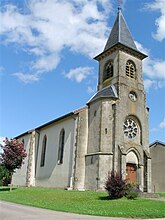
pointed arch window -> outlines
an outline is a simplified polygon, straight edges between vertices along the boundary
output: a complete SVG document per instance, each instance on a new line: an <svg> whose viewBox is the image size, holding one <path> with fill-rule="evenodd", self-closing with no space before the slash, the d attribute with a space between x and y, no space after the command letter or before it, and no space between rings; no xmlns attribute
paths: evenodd
<svg viewBox="0 0 165 220"><path fill-rule="evenodd" d="M126 75L131 78L135 79L136 75L136 68L134 62L130 60L128 60L126 64Z"/></svg>
<svg viewBox="0 0 165 220"><path fill-rule="evenodd" d="M58 159L58 164L62 164L63 162L64 147L65 141L65 131L63 128L60 133L59 140L59 144Z"/></svg>
<svg viewBox="0 0 165 220"><path fill-rule="evenodd" d="M40 165L42 168L45 164L45 160L46 150L47 140L47 136L45 135L43 139L42 146L41 159Z"/></svg>
<svg viewBox="0 0 165 220"><path fill-rule="evenodd" d="M105 66L103 79L104 81L109 78L113 77L113 62L111 61L109 61Z"/></svg>

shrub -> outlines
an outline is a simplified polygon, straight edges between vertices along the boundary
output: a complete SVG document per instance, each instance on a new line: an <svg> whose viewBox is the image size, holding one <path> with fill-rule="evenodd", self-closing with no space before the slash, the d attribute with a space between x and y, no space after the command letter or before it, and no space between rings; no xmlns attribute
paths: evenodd
<svg viewBox="0 0 165 220"><path fill-rule="evenodd" d="M125 187L125 197L128 199L133 199L137 198L139 193L140 193L140 191L136 185L129 183L127 183Z"/></svg>
<svg viewBox="0 0 165 220"><path fill-rule="evenodd" d="M6 169L4 165L0 164L0 186L8 186L6 185L10 184L11 180L11 173Z"/></svg>
<svg viewBox="0 0 165 220"><path fill-rule="evenodd" d="M125 191L126 181L122 179L122 176L117 172L111 171L113 172L109 172L108 175L107 179L105 183L105 188L108 193L110 198L115 199L120 198L124 196L125 196Z"/></svg>

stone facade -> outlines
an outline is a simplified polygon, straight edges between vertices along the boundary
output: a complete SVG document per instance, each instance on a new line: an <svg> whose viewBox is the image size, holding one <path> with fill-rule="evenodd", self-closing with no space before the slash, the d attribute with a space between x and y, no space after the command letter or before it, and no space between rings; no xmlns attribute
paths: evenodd
<svg viewBox="0 0 165 220"><path fill-rule="evenodd" d="M98 89L95 95L90 99L85 107L76 111L70 113L35 129L29 134L28 132L17 137L20 139L26 137L29 144L27 149L28 157L25 163L27 168L25 172L25 166L13 176L13 183L18 185L56 187L82 190L87 189L97 190L104 189L105 179L109 171L116 171L129 181L137 184L142 191L151 192L151 160L149 151L148 136L148 108L147 108L142 76L142 60L147 56L138 51L130 34L122 14L119 10L116 21L106 45L105 50L95 58L99 63ZM24 180L19 182L19 176L20 172L26 173ZM63 130L63 136L60 135Z"/></svg>
<svg viewBox="0 0 165 220"><path fill-rule="evenodd" d="M158 141L156 141L150 145L150 151L152 160L151 161L152 179L152 191L155 192L165 192L165 165L164 161L165 157L165 143Z"/></svg>

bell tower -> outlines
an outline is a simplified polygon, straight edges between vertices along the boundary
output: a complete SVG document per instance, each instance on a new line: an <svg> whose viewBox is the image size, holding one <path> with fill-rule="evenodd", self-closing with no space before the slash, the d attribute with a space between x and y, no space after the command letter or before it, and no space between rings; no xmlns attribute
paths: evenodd
<svg viewBox="0 0 165 220"><path fill-rule="evenodd" d="M146 55L137 50L136 46L120 9L119 7L115 22L103 52L94 58L99 62L99 77L98 81L97 92L88 102L88 146L86 158L86 188L88 188L89 183L96 189L103 188L107 173L112 170L120 172L122 176L130 182L137 184L142 191L151 191L151 161L149 153L148 132L148 109L146 106L146 100L142 76L142 60L147 57Z"/></svg>

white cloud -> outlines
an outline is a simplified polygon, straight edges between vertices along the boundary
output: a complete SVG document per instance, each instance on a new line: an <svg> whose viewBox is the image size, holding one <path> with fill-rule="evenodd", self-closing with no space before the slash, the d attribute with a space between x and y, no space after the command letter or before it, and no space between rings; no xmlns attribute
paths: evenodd
<svg viewBox="0 0 165 220"><path fill-rule="evenodd" d="M0 66L0 76L2 76L5 70L3 66Z"/></svg>
<svg viewBox="0 0 165 220"><path fill-rule="evenodd" d="M151 130L150 128L150 133L154 133L159 131L161 129L156 128L152 128Z"/></svg>
<svg viewBox="0 0 165 220"><path fill-rule="evenodd" d="M68 73L64 73L65 77L69 79L74 80L79 83L83 80L87 78L88 76L93 74L93 67L77 67L79 68L71 69Z"/></svg>
<svg viewBox="0 0 165 220"><path fill-rule="evenodd" d="M0 72L4 72L4 67L0 66Z"/></svg>
<svg viewBox="0 0 165 220"><path fill-rule="evenodd" d="M153 87L155 89L160 89L165 87L165 81L160 81L148 79L144 79L144 87L147 92L148 92L151 87Z"/></svg>
<svg viewBox="0 0 165 220"><path fill-rule="evenodd" d="M152 79L154 79L165 80L165 61L161 60L151 59L153 58L148 57L147 59L146 57L146 61L145 59L143 65L143 70L146 75Z"/></svg>
<svg viewBox="0 0 165 220"><path fill-rule="evenodd" d="M3 151L1 147L1 145L4 146L4 141L2 140L5 140L5 137L1 137L0 135L0 153L4 152Z"/></svg>
<svg viewBox="0 0 165 220"><path fill-rule="evenodd" d="M90 94L94 94L96 90L95 91L95 87L88 86L87 88L87 92Z"/></svg>
<svg viewBox="0 0 165 220"><path fill-rule="evenodd" d="M1 137L0 135L0 144L3 145L4 145L4 142L3 142L5 139L5 137Z"/></svg>
<svg viewBox="0 0 165 220"><path fill-rule="evenodd" d="M31 83L37 81L39 81L39 75L35 74L27 74L19 72L17 73L12 74L17 77L19 80L25 83Z"/></svg>
<svg viewBox="0 0 165 220"><path fill-rule="evenodd" d="M149 49L145 48L144 47L142 44L136 41L135 42L136 45L138 50L143 53L147 55L149 55L150 51Z"/></svg>
<svg viewBox="0 0 165 220"><path fill-rule="evenodd" d="M155 0L155 1L151 3L147 3L146 6L146 8L154 11L160 11L160 17L155 20L155 24L157 28L156 33L153 34L153 36L156 40L161 41L163 41L165 38L165 1L163 0Z"/></svg>
<svg viewBox="0 0 165 220"><path fill-rule="evenodd" d="M60 60L58 59L60 59L58 55L53 53L52 54L44 56L40 56L40 57L37 61L33 62L32 67L33 70L38 70L35 72L40 73L52 71L55 67L56 68Z"/></svg>
<svg viewBox="0 0 165 220"><path fill-rule="evenodd" d="M165 117L163 120L159 125L160 128L163 129L165 128Z"/></svg>
<svg viewBox="0 0 165 220"><path fill-rule="evenodd" d="M144 80L144 84L146 91L150 91L149 90L151 87L152 86L156 89L165 87L165 62L164 60L160 60L152 58L151 57L150 52L151 51L146 48L143 47L140 43L136 42L135 42L138 49L140 51L143 53L148 55L148 56L143 62L143 72L147 78L147 79Z"/></svg>
<svg viewBox="0 0 165 220"><path fill-rule="evenodd" d="M155 85L155 81L153 81L149 79L145 79L144 82L144 87L147 92L148 92L151 87Z"/></svg>
<svg viewBox="0 0 165 220"><path fill-rule="evenodd" d="M156 128L154 128L150 129L150 132L155 132L153 133L158 132L159 132L163 129L165 129L165 119L164 117L163 122L162 120Z"/></svg>
<svg viewBox="0 0 165 220"><path fill-rule="evenodd" d="M107 16L112 9L111 5L108 0L65 0L28 0L28 13L21 13L21 10L12 4L4 6L0 13L1 21L0 33L3 37L3 43L10 44L16 44L21 46L22 50L35 56L35 60L33 61L28 73L27 77L31 75L31 72L42 73L51 71L56 68L60 61L61 56L60 56L64 48L67 48L74 52L80 53L86 56L93 57L101 51L106 41L109 30L107 22ZM22 74L14 74L25 82L27 82ZM36 81L35 76L33 81Z"/></svg>

